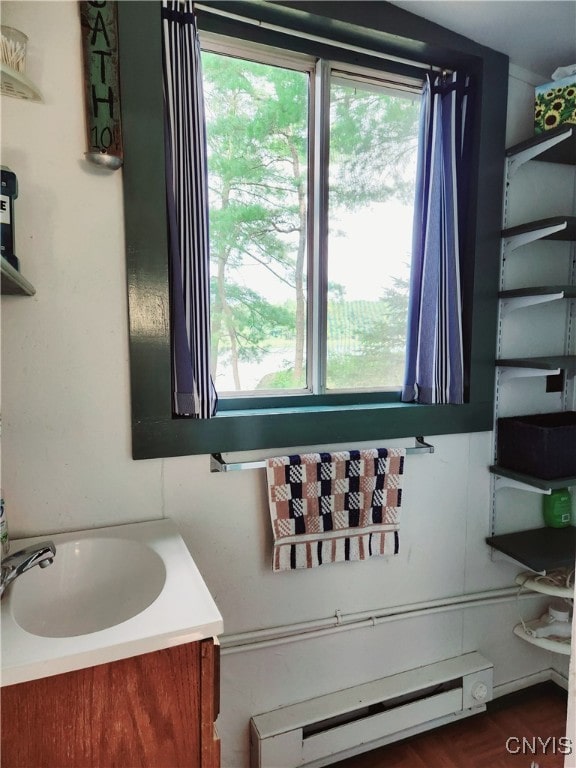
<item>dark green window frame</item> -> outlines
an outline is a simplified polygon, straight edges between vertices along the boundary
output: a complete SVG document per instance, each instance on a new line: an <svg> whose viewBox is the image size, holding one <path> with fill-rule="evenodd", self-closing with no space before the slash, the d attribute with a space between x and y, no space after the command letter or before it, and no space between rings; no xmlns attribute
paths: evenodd
<svg viewBox="0 0 576 768"><path fill-rule="evenodd" d="M261 3L250 0L204 3L215 8L266 22L260 28L199 12L199 26L204 29L278 46L287 44L275 27L294 29L291 49L374 66L379 60L338 45L342 43L440 67L464 68L473 75L476 85L474 155L463 289L466 297L465 328L468 402L458 406L402 404L397 393L372 393L368 395L330 395L328 401L283 397L228 401L213 420L173 418L171 404L170 329L167 242L165 208L160 3L140 0L119 3L119 21L124 147L124 203L129 314L133 458L138 459L279 447L349 443L403 437L483 431L492 429L494 371L508 67L507 57L385 2L358 1ZM336 41L334 46L320 45L298 35L299 31ZM397 62L398 72L409 73L410 67Z"/></svg>

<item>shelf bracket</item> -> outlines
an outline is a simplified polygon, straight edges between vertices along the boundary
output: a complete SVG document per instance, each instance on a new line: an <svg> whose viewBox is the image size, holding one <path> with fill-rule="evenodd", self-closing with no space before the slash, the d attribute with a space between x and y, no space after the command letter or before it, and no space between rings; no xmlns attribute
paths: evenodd
<svg viewBox="0 0 576 768"><path fill-rule="evenodd" d="M497 491L503 488L509 488L536 493L542 495L551 495L551 488L544 489L534 486L509 478L501 476L496 476L494 481L495 485L495 490Z"/></svg>
<svg viewBox="0 0 576 768"><path fill-rule="evenodd" d="M508 158L508 174L510 178L514 176L517 171L522 165L538 156L544 152L572 135L572 129L566 132L543 141L533 146L520 151Z"/></svg>
<svg viewBox="0 0 576 768"><path fill-rule="evenodd" d="M524 367L512 367L504 366L500 368L500 382L503 383L516 378L522 378L544 376L552 376L560 374L562 369L558 368L554 369L532 368Z"/></svg>
<svg viewBox="0 0 576 768"><path fill-rule="evenodd" d="M519 309L539 304L546 303L564 298L565 296L564 292L559 292L555 293L545 294L534 296L514 297L502 299L501 302L501 314L503 318L513 311Z"/></svg>
<svg viewBox="0 0 576 768"><path fill-rule="evenodd" d="M512 251L520 247L547 237L563 230L567 228L567 223L566 221L561 224L557 224L517 234L512 235L508 237L504 237L502 246L504 257Z"/></svg>
<svg viewBox="0 0 576 768"><path fill-rule="evenodd" d="M527 568L526 564L517 559L498 550L491 546L491 561L502 561L513 564L518 567ZM544 570L542 571L532 571L535 575L539 575L543 576L546 575L546 571Z"/></svg>

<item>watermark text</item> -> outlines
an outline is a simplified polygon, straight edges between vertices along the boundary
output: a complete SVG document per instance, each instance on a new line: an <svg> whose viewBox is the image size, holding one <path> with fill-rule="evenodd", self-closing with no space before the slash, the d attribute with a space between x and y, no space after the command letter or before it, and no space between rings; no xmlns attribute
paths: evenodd
<svg viewBox="0 0 576 768"><path fill-rule="evenodd" d="M564 755L568 755L572 754L572 741L567 737L557 737L553 736L547 737L523 737L511 736L506 741L506 751L510 754L537 755L552 755L557 754Z"/></svg>

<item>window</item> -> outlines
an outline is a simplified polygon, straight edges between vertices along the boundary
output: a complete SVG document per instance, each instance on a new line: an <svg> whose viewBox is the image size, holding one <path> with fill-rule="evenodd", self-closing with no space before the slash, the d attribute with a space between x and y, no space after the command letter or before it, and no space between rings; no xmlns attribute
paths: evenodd
<svg viewBox="0 0 576 768"><path fill-rule="evenodd" d="M207 130L210 201L212 338L212 374L221 399L241 395L253 397L371 391L399 391L403 380L413 206L421 81L305 56L278 55L262 48L235 46L230 56L227 45L208 36L202 57Z"/></svg>
<svg viewBox="0 0 576 768"><path fill-rule="evenodd" d="M217 417L208 420L176 419L172 417L168 282L160 29L160 4L138 0L118 4L124 150L123 176L129 318L133 457L138 459L252 449L345 444L394 438L488 430L492 429L493 391L508 65L508 58L385 2L306 2L261 3L250 0L202 3L220 13L220 17L198 9L200 31L223 35L243 47L249 41L273 48L280 59L259 63L291 69L285 50L335 64L331 79L334 90L372 84L357 77L369 70L417 77L422 69L406 67L406 60L450 68L464 67L476 80L474 155L470 175L472 189L463 278L467 312L464 319L465 351L469 377L469 399L461 406L432 406L401 403L397 392L335 390L327 394L288 394L276 388L273 406L264 396L221 397ZM335 219L323 222L328 231L340 229ZM308 198L308 207L321 204L316 198ZM324 202L324 208L330 217L335 208ZM318 77L327 77L325 64ZM331 281L341 280L333 271Z"/></svg>

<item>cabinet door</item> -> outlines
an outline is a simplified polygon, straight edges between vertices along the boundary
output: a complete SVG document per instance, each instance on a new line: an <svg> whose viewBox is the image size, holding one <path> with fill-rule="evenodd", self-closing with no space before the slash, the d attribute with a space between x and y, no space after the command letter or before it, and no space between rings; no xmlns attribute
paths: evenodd
<svg viewBox="0 0 576 768"><path fill-rule="evenodd" d="M202 641L201 654L201 671L200 675L201 687L201 764L202 768L220 768L220 741L214 724L219 714L220 700L220 647L218 642L210 640Z"/></svg>
<svg viewBox="0 0 576 768"><path fill-rule="evenodd" d="M215 768L219 750L213 740L213 724L216 714L213 673L216 656L213 641L209 639L90 668L2 688L2 768L176 768ZM203 726L204 717L213 719ZM210 740L205 734L209 725Z"/></svg>

